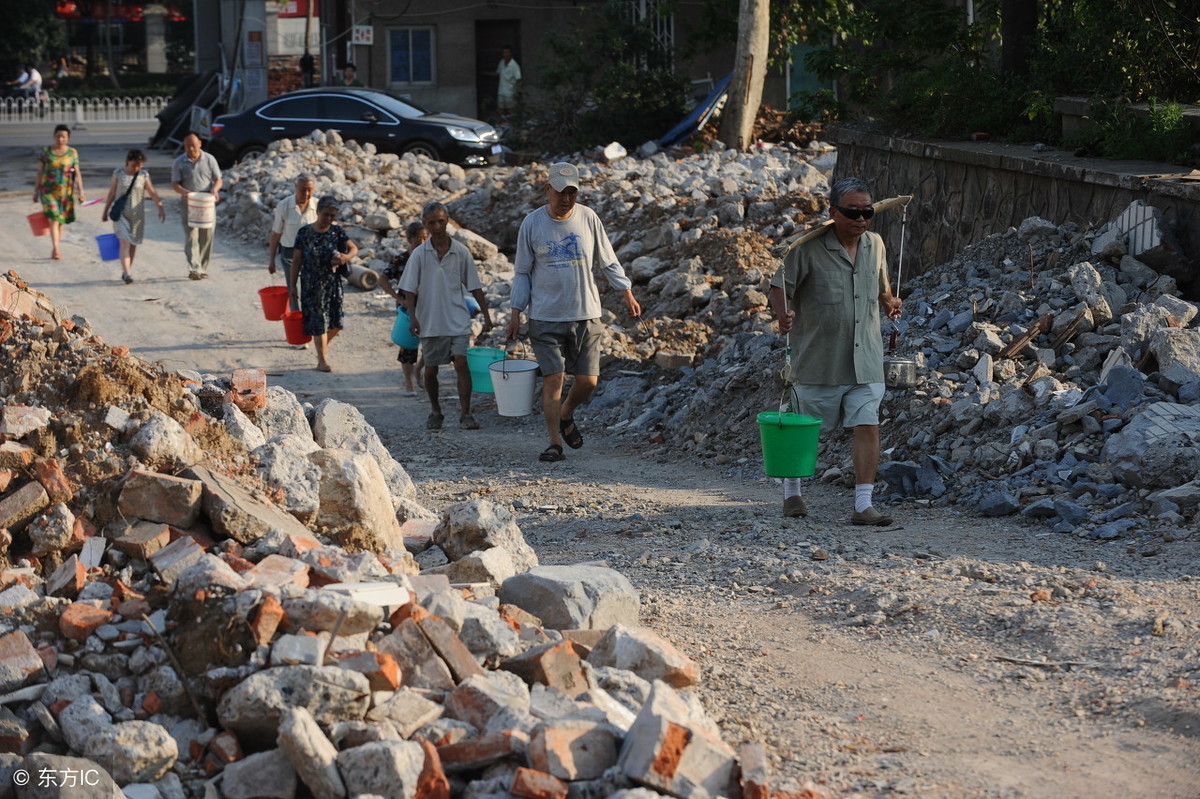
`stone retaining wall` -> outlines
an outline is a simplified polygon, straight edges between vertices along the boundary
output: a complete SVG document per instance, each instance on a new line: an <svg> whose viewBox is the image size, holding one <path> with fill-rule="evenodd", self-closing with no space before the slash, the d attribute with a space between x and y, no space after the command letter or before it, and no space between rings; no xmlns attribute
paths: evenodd
<svg viewBox="0 0 1200 799"><path fill-rule="evenodd" d="M1058 225L1068 223L1097 227L1116 217L1132 200L1141 199L1164 212L1166 223L1173 227L1187 257L1195 264L1200 252L1200 180L1187 181L1163 175L1168 169L1182 175L1182 168L1167 165L1077 158L1061 150L1035 154L1026 146L985 143L935 143L886 136L848 128L832 128L827 137L839 147L835 178L856 175L872 183L875 199L906 194L915 195L908 212L904 272L915 276L946 262L968 245L1017 225L1028 216L1040 216ZM889 245L893 265L899 247L901 214L897 209L879 214L873 226Z"/></svg>

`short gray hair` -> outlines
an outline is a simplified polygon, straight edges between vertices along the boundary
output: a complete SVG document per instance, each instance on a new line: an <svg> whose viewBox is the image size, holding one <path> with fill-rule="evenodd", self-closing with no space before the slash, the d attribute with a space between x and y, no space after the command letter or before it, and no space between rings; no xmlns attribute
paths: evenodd
<svg viewBox="0 0 1200 799"><path fill-rule="evenodd" d="M838 180L834 183L831 189L829 197L831 205L835 206L840 204L842 198L847 194L861 192L869 195L873 194L868 184L860 178L854 177L849 177Z"/></svg>
<svg viewBox="0 0 1200 799"><path fill-rule="evenodd" d="M433 201L426 204L422 209L421 217L423 221L429 214L439 210L445 213L448 218L449 216L449 212L447 207L443 202Z"/></svg>
<svg viewBox="0 0 1200 799"><path fill-rule="evenodd" d="M333 195L325 195L318 200L317 209L319 211L329 208L340 210L340 203Z"/></svg>
<svg viewBox="0 0 1200 799"><path fill-rule="evenodd" d="M315 178L311 174L307 173L301 173L296 177L295 181L295 185L299 185L305 183L311 183L315 185Z"/></svg>

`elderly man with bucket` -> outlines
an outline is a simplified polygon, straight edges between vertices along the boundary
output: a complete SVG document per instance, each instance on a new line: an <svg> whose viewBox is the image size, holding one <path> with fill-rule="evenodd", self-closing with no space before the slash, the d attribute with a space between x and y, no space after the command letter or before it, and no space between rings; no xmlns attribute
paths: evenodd
<svg viewBox="0 0 1200 799"><path fill-rule="evenodd" d="M295 180L295 191L276 206L268 242L268 273L274 275L279 265L283 267L289 297L296 293L292 280L291 264L296 235L301 228L317 221L317 200L315 196L315 179L307 173L301 173Z"/></svg>
<svg viewBox="0 0 1200 799"><path fill-rule="evenodd" d="M208 265L211 258L215 225L215 207L222 184L222 173L214 157L202 150L200 138L195 134L190 132L183 140L184 152L173 161L171 179L173 188L182 198L181 218L185 234L185 254L188 263L190 280L200 280L208 277Z"/></svg>
<svg viewBox="0 0 1200 799"><path fill-rule="evenodd" d="M793 411L822 419L822 432L829 432L839 424L852 430L852 458L855 474L855 504L849 521L856 525L889 525L893 519L874 508L872 496L879 460L879 405L884 393L883 347L880 320L881 307L890 319L901 316L901 300L890 293L883 238L867 230L874 212L869 186L859 178L837 180L830 192L831 225L826 232L796 246L787 254L771 282L769 300L782 333L787 335L791 354L789 399ZM800 493L800 478L784 478L784 516L805 517L808 512Z"/></svg>
<svg viewBox="0 0 1200 799"><path fill-rule="evenodd" d="M471 317L467 297L472 294L484 313L484 333L493 327L474 260L466 246L448 235L449 213L444 203L432 202L423 207L422 221L430 237L412 252L400 280L399 288L405 301L412 334L420 337L425 364L424 385L432 407L425 426L430 430L441 429L444 418L440 402L437 374L440 365L452 363L456 374L460 409L459 428L469 430L478 429L479 425L471 412L472 383L467 358L471 335Z"/></svg>
<svg viewBox="0 0 1200 799"><path fill-rule="evenodd" d="M564 460L562 442L575 449L583 445L583 437L574 418L575 409L589 400L599 380L599 348L602 329L600 297L592 267L602 268L610 285L620 293L629 316L637 318L642 310L631 290L631 284L616 256L601 220L591 208L577 204L580 176L576 165L563 162L551 164L546 189L548 203L527 215L519 228L513 285L510 300L512 312L507 332L510 341L518 335L522 311L528 312L530 341L543 376L543 408L550 444L538 459L549 462ZM574 375L574 383L564 401L562 393L567 371Z"/></svg>

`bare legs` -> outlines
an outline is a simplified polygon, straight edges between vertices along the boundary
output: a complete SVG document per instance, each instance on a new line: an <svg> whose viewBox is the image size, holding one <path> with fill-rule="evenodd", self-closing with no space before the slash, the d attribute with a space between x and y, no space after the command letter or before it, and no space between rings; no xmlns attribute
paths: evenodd
<svg viewBox="0 0 1200 799"><path fill-rule="evenodd" d="M575 375L573 385L566 398L562 400L562 390L565 377L564 373L543 375L543 389L542 394L543 412L551 446L562 446L560 423L562 419L573 419L575 410L579 406L587 403L598 384L598 375Z"/></svg>
<svg viewBox="0 0 1200 799"><path fill-rule="evenodd" d="M318 360L317 371L328 372L333 371L328 359L329 345L338 335L342 330L338 328L332 328L325 333L313 336L313 339Z"/></svg>
<svg viewBox="0 0 1200 799"><path fill-rule="evenodd" d="M465 416L471 413L472 382L466 357L462 355L454 355L452 364L456 374L456 388L460 403L460 415ZM438 367L425 365L424 370L424 387L431 405L431 414L439 416L443 415L440 403L438 379L437 378Z"/></svg>
<svg viewBox="0 0 1200 799"><path fill-rule="evenodd" d="M406 363L402 363L401 366L405 382L405 391L411 393L415 393L414 382L414 376L416 371L415 364Z"/></svg>
<svg viewBox="0 0 1200 799"><path fill-rule="evenodd" d="M132 282L131 271L132 265L136 252L136 245L133 244L123 239L119 239L120 251L120 257L122 269L122 278L127 283Z"/></svg>
<svg viewBox="0 0 1200 799"><path fill-rule="evenodd" d="M62 223L52 219L48 220L49 229L52 245L52 258L56 260L60 258L59 246L63 228Z"/></svg>

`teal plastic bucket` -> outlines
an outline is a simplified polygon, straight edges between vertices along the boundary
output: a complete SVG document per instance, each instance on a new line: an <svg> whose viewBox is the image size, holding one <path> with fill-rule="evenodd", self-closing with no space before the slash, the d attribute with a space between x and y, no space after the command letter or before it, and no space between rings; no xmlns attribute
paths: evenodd
<svg viewBox="0 0 1200 799"><path fill-rule="evenodd" d="M771 477L784 477L791 478L812 476L815 472L820 432L822 420L815 417L785 412L771 411L759 413L757 417L761 441L765 473Z"/></svg>
<svg viewBox="0 0 1200 799"><path fill-rule="evenodd" d="M99 250L100 256L103 261L110 261L119 259L120 255L120 248L118 236L112 233L95 236Z"/></svg>
<svg viewBox="0 0 1200 799"><path fill-rule="evenodd" d="M419 338L413 335L410 330L410 318L402 306L398 308L391 335L392 342L398 346L410 350L418 349L420 342Z"/></svg>
<svg viewBox="0 0 1200 799"><path fill-rule="evenodd" d="M502 349L487 347L472 347L467 350L467 361L472 381L472 391L483 393L494 393L494 388L489 370L489 364L506 358L506 352Z"/></svg>

